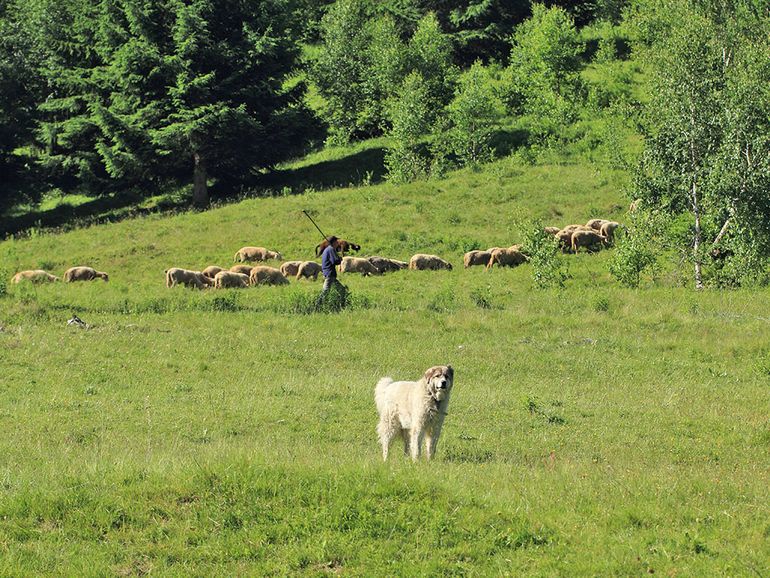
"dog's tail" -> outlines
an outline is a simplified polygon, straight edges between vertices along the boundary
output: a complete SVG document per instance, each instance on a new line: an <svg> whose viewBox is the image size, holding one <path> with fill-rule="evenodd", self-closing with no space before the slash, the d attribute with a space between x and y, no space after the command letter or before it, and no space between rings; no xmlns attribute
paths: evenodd
<svg viewBox="0 0 770 578"><path fill-rule="evenodd" d="M394 380L390 377L384 377L379 380L375 388L375 402L378 412L382 414L386 404L386 389Z"/></svg>

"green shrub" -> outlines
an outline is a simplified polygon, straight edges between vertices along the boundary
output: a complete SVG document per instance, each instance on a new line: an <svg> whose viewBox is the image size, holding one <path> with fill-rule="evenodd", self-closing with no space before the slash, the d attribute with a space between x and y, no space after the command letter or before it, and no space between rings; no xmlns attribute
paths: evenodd
<svg viewBox="0 0 770 578"><path fill-rule="evenodd" d="M657 256L650 243L639 231L634 232L616 236L616 246L610 266L610 272L623 286L633 288L638 287L641 281L641 276L644 271L651 270L656 266Z"/></svg>
<svg viewBox="0 0 770 578"><path fill-rule="evenodd" d="M553 236L546 233L540 223L529 226L525 236L524 251L528 256L532 269L533 279L536 287L541 289L556 288L563 288L566 281L569 277L564 262L561 258L557 241Z"/></svg>

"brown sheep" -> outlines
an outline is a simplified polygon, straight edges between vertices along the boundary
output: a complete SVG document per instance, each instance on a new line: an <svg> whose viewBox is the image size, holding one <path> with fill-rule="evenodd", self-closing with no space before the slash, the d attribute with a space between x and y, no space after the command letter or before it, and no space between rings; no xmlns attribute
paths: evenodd
<svg viewBox="0 0 770 578"><path fill-rule="evenodd" d="M229 271L221 271L214 277L214 286L219 289L224 288L245 288L249 286L249 276L242 274Z"/></svg>
<svg viewBox="0 0 770 578"><path fill-rule="evenodd" d="M34 284L59 281L62 279L43 270L26 270L17 273L11 280L12 283L17 284L24 280L28 280Z"/></svg>
<svg viewBox="0 0 770 578"><path fill-rule="evenodd" d="M214 278L216 274L225 269L224 269L220 267L211 265L202 270L202 274L211 279L213 279Z"/></svg>
<svg viewBox="0 0 770 578"><path fill-rule="evenodd" d="M477 265L488 265L489 261L491 257L491 251L473 250L465 253L463 261L465 269L466 268Z"/></svg>
<svg viewBox="0 0 770 578"><path fill-rule="evenodd" d="M545 227L544 227L543 231L547 234L554 236L555 236L562 230L558 227L549 226Z"/></svg>
<svg viewBox="0 0 770 578"><path fill-rule="evenodd" d="M66 270L63 277L65 282L86 281L90 281L100 277L106 282L110 279L107 273L97 271L90 267L82 266L73 267Z"/></svg>
<svg viewBox="0 0 770 578"><path fill-rule="evenodd" d="M266 266L257 266L252 269L250 276L250 285L286 285L290 283L287 278L279 269Z"/></svg>
<svg viewBox="0 0 770 578"><path fill-rule="evenodd" d="M339 268L340 272L347 273L360 273L365 276L368 275L378 275L382 272L374 266L368 259L353 257L343 257Z"/></svg>
<svg viewBox="0 0 770 578"><path fill-rule="evenodd" d="M577 230L591 231L593 230L584 225L576 225L572 224L565 227L555 235L562 252L567 253L571 252L571 244L572 234Z"/></svg>
<svg viewBox="0 0 770 578"><path fill-rule="evenodd" d="M351 242L343 239L337 239L337 251L344 257L346 253L353 251L357 252L361 249L360 245ZM318 258L322 253L328 246L328 240L325 240L315 247L315 254Z"/></svg>
<svg viewBox="0 0 770 578"><path fill-rule="evenodd" d="M214 281L199 271L195 271L178 268L171 268L165 271L166 279L166 286L170 288L178 284L202 289L213 285Z"/></svg>
<svg viewBox="0 0 770 578"><path fill-rule="evenodd" d="M246 265L238 264L240 265L234 265L228 270L232 272L244 274L248 276L251 272L254 267Z"/></svg>
<svg viewBox="0 0 770 578"><path fill-rule="evenodd" d="M311 278L311 276L313 280L316 280L318 276L322 271L322 267L319 263L311 261L307 261L300 264L296 277L297 281L302 278Z"/></svg>
<svg viewBox="0 0 770 578"><path fill-rule="evenodd" d="M527 261L527 257L521 252L521 245L512 245L511 247L495 249L492 253L486 268L487 270L491 269L494 265L496 263L501 266L515 267Z"/></svg>
<svg viewBox="0 0 770 578"><path fill-rule="evenodd" d="M291 276L295 276L298 272L299 268L303 261L289 261L284 263L280 267L280 271L287 277Z"/></svg>
<svg viewBox="0 0 770 578"><path fill-rule="evenodd" d="M616 229L621 226L619 223L612 221L606 221L602 226L600 232L602 236L606 237L606 243L611 245L614 241L614 237Z"/></svg>
<svg viewBox="0 0 770 578"><path fill-rule="evenodd" d="M235 262L258 261L266 261L272 259L279 260L283 260L283 257L280 252L271 251L263 247L242 247L235 255L234 260Z"/></svg>
<svg viewBox="0 0 770 578"><path fill-rule="evenodd" d="M581 247L585 247L590 251L598 245L601 249L601 244L606 241L606 237L595 231L576 230L572 235L571 246L573 252L577 253Z"/></svg>
<svg viewBox="0 0 770 578"><path fill-rule="evenodd" d="M408 263L403 261L377 256L368 257L369 262L382 273L400 270L408 268Z"/></svg>
<svg viewBox="0 0 770 578"><path fill-rule="evenodd" d="M415 254L410 260L409 265L409 269L414 270L439 270L441 269L452 270L452 264L435 255L425 254Z"/></svg>

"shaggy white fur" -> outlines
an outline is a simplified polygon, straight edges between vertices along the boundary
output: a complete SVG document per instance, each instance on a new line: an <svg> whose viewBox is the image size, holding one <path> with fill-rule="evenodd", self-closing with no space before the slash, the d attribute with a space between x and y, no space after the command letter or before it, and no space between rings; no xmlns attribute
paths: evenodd
<svg viewBox="0 0 770 578"><path fill-rule="evenodd" d="M383 459L387 461L389 448L393 440L400 435L404 442L404 452L415 461L419 459L423 443L425 441L427 460L433 458L446 414L451 390L453 385L453 368L449 366L434 366L427 370L420 381L403 381L395 382L389 377L382 378L375 387L375 402L380 418L377 430L382 447Z"/></svg>

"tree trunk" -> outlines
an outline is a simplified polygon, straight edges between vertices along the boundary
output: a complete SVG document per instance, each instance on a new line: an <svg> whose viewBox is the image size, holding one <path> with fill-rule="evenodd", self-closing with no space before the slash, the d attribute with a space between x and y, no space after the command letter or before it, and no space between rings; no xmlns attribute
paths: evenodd
<svg viewBox="0 0 770 578"><path fill-rule="evenodd" d="M695 284L696 290L701 290L704 288L702 278L702 266L700 250L702 239L701 221L700 208L698 203L697 188L697 184L694 180L691 188L693 209L695 220L695 226L693 252L694 262Z"/></svg>
<svg viewBox="0 0 770 578"><path fill-rule="evenodd" d="M209 204L209 197L207 187L207 174L205 161L201 155L197 152L193 154L194 160L193 191L193 204L197 207L207 207Z"/></svg>

